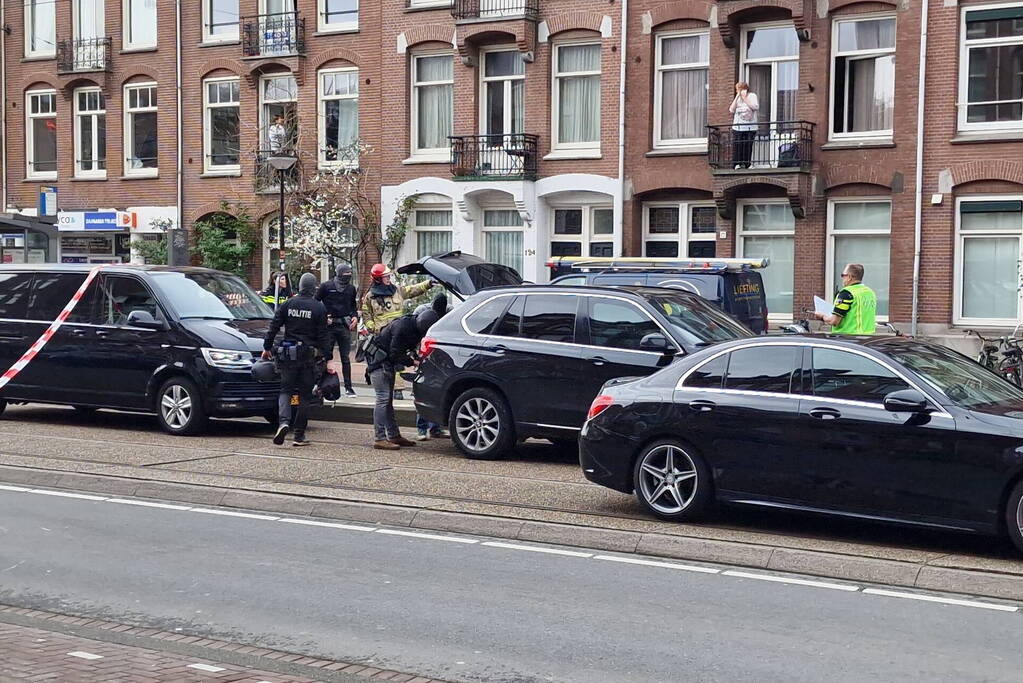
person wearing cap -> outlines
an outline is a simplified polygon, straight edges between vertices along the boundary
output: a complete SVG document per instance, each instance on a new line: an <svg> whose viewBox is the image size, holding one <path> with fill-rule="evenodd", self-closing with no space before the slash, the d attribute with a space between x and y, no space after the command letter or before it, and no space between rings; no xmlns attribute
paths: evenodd
<svg viewBox="0 0 1023 683"><path fill-rule="evenodd" d="M341 264L336 267L335 277L321 284L314 298L324 304L328 317L328 329L331 351L336 343L340 357L345 395L352 397L356 396L352 383L350 350L351 352L352 331L356 329L359 317L356 288L352 283L353 269L349 264ZM329 352L326 360L330 359Z"/></svg>
<svg viewBox="0 0 1023 683"><path fill-rule="evenodd" d="M402 447L411 447L417 444L401 436L395 417L393 403L393 392L395 376L403 368L413 365L416 361L414 354L427 331L446 311L446 297L441 296L436 299L431 307L418 313L401 316L390 324L370 342L366 355L367 368L376 397L374 409L374 448L381 450L396 450Z"/></svg>
<svg viewBox="0 0 1023 683"><path fill-rule="evenodd" d="M384 263L378 263L371 268L372 286L363 299L362 304L363 321L370 334L376 334L383 330L390 322L404 315L404 300L417 298L430 290L433 284L430 280L407 286L392 284L392 272Z"/></svg>
<svg viewBox="0 0 1023 683"><path fill-rule="evenodd" d="M313 274L305 273L300 278L298 295L281 304L277 309L264 340L262 359L276 359L281 375L281 386L278 402L278 428L273 439L274 445L283 445L289 431L294 430L293 446L305 446L309 443L305 437L307 422L306 408L316 381L315 373L317 352L328 358L332 349L327 330L327 313L323 304L314 298L318 282ZM282 327L285 333L280 341L275 340ZM328 367L327 373L335 372Z"/></svg>

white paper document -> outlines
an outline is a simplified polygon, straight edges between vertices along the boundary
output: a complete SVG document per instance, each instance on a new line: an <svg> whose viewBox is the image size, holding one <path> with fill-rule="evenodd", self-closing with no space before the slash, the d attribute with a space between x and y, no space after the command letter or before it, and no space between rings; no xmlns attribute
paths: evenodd
<svg viewBox="0 0 1023 683"><path fill-rule="evenodd" d="M818 296L814 296L814 300L815 312L821 314L826 315L830 315L832 312L832 308L831 304Z"/></svg>

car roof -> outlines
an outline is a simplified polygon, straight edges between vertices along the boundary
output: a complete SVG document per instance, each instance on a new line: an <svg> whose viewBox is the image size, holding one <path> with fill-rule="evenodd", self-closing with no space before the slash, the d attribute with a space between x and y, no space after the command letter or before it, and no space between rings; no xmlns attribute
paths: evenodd
<svg viewBox="0 0 1023 683"><path fill-rule="evenodd" d="M935 344L916 338L901 336L883 335L879 336L863 335L843 335L824 333L813 333L809 334L782 334L768 335L724 342L714 345L719 349L725 346L733 344L740 345L747 345L751 342L757 344L780 344L798 342L815 343L842 348L866 348L881 353L886 353L900 346L907 344L933 346Z"/></svg>
<svg viewBox="0 0 1023 683"><path fill-rule="evenodd" d="M620 295L630 295L637 298L644 299L651 296L664 296L679 295L687 297L701 299L698 295L686 291L646 286L628 285L606 286L600 285L594 286L564 285L553 283L551 284L529 284L510 286L493 287L480 290L479 294L486 295L504 292L539 293L554 292L583 294L606 293Z"/></svg>
<svg viewBox="0 0 1023 683"><path fill-rule="evenodd" d="M160 272L189 273L214 273L226 275L233 275L222 271L201 267L130 264L102 264L103 272L126 273L156 273ZM87 273L100 264L0 264L0 272L56 272Z"/></svg>

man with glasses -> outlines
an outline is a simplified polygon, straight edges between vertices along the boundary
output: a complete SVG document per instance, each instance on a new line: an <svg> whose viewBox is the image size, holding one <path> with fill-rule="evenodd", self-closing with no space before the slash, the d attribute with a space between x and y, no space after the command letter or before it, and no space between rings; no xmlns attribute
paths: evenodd
<svg viewBox="0 0 1023 683"><path fill-rule="evenodd" d="M877 301L875 292L862 283L864 268L862 264L846 264L841 274L843 286L836 296L833 312L829 315L815 312L813 316L831 326L831 332L835 334L862 335L874 334L876 326L876 311Z"/></svg>

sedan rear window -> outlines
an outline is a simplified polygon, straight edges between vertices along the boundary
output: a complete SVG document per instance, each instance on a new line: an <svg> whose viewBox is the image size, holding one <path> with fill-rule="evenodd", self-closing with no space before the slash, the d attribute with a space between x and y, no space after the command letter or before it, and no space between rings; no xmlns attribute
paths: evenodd
<svg viewBox="0 0 1023 683"><path fill-rule="evenodd" d="M780 393L789 393L792 379L798 365L798 346L759 346L735 351L730 354L725 385L726 389Z"/></svg>
<svg viewBox="0 0 1023 683"><path fill-rule="evenodd" d="M910 388L908 384L894 373L872 360L858 354L832 349L814 348L812 352L813 366L813 395L823 397L877 403L883 403L884 397L889 393Z"/></svg>

